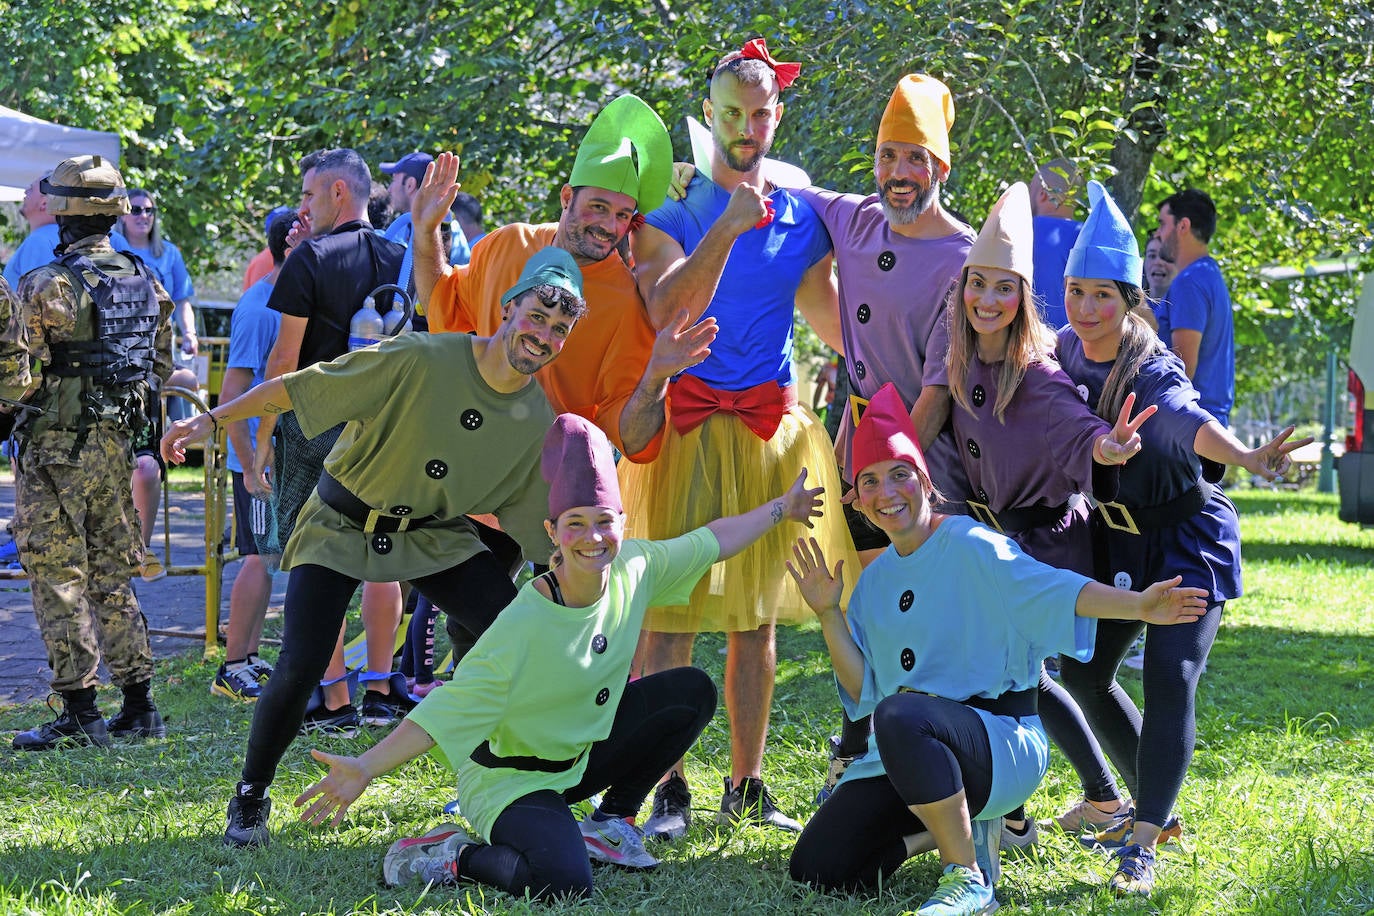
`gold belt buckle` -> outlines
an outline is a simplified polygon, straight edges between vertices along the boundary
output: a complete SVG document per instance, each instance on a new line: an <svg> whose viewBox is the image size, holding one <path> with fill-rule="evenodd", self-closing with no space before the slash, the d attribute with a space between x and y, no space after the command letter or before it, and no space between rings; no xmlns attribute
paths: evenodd
<svg viewBox="0 0 1374 916"><path fill-rule="evenodd" d="M370 509L367 516L363 529L364 533L371 534L376 530L378 520L384 518L395 520L397 522L397 526L395 530L397 533L406 531L409 525L410 517L402 517L398 519L389 513L376 509Z"/></svg>
<svg viewBox="0 0 1374 916"><path fill-rule="evenodd" d="M1098 504L1099 511L1105 523L1112 529L1139 536L1140 531L1127 507L1118 502L1109 502L1103 501Z"/></svg>
<svg viewBox="0 0 1374 916"><path fill-rule="evenodd" d="M977 520L992 528L1000 533L1006 533L998 521L996 516L987 504L971 500L965 501L972 511L971 514Z"/></svg>

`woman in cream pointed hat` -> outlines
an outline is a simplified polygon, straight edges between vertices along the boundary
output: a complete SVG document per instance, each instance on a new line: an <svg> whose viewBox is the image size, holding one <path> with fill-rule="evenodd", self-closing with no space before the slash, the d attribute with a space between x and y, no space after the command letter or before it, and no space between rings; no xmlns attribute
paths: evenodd
<svg viewBox="0 0 1374 916"><path fill-rule="evenodd" d="M948 310L951 329L947 362L955 437L974 497L969 503L970 515L1014 539L1022 549L1044 563L1092 576L1093 570L1088 511L1081 492L1107 501L1116 498L1117 468L1139 450L1138 427L1155 411L1152 407L1131 418L1132 399L1123 404L1113 427L1095 415L1053 358L1054 338L1033 297L1033 225L1029 191L1025 183L1015 183L997 200L967 258ZM1084 788L1084 800L1052 822L1068 832L1108 825L1126 807L1103 753L1071 697L1042 670L1039 701L1047 732L1073 765ZM1001 844L1025 848L1036 841L1035 826L1020 809L1011 813Z"/></svg>

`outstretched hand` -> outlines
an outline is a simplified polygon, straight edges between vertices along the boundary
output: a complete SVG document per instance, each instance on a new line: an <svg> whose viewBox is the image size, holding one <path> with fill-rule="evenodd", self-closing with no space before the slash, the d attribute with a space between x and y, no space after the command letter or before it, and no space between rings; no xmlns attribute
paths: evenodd
<svg viewBox="0 0 1374 916"><path fill-rule="evenodd" d="M366 789L371 779L357 758L329 754L318 749L312 749L311 754L318 761L329 765L330 773L305 790L295 799L294 805L298 808L308 805L300 816L302 821L317 826L323 825L328 822L336 826L341 823L348 808Z"/></svg>
<svg viewBox="0 0 1374 916"><path fill-rule="evenodd" d="M445 220L461 186L456 180L459 169L459 157L451 152L442 152L426 168L425 176L414 194L411 204L411 217L416 233L423 233L428 236L436 232Z"/></svg>
<svg viewBox="0 0 1374 916"><path fill-rule="evenodd" d="M814 527L812 520L823 515L822 506L823 487L807 488L805 484L808 470L804 467L798 477L777 504L776 512L782 517L778 520L788 519L805 524L809 529Z"/></svg>
<svg viewBox="0 0 1374 916"><path fill-rule="evenodd" d="M715 317L708 317L688 327L689 311L682 307L672 318L664 328L657 333L651 353L647 374L650 378L666 381L681 372L704 361L711 353L709 347L717 335L718 327Z"/></svg>
<svg viewBox="0 0 1374 916"><path fill-rule="evenodd" d="M1099 449L1104 465L1120 465L1140 451L1142 444L1138 431L1141 425L1158 410L1157 405L1151 404L1133 418L1131 412L1135 402L1135 393L1129 393L1124 401L1115 424L1110 434L1100 440Z"/></svg>
<svg viewBox="0 0 1374 916"><path fill-rule="evenodd" d="M186 448L190 445L209 439L215 430L215 423L208 413L202 413L195 416L174 422L164 435L160 442L160 451L164 460L177 465L184 463L186 459Z"/></svg>
<svg viewBox="0 0 1374 916"><path fill-rule="evenodd" d="M1287 441L1295 430L1294 426L1289 426L1268 442L1248 453L1245 467L1253 473L1269 481L1282 477L1291 467L1290 453L1314 441L1314 437L1308 436L1297 440Z"/></svg>
<svg viewBox="0 0 1374 916"><path fill-rule="evenodd" d="M828 567L822 550L815 538L798 538L793 549L795 562L787 561L786 566L808 605L818 617L829 611L838 611L843 589L843 560L838 560L832 573Z"/></svg>
<svg viewBox="0 0 1374 916"><path fill-rule="evenodd" d="M1208 591L1200 588L1181 586L1182 576L1176 576L1171 579L1155 583L1141 592L1141 619L1146 623L1164 625L1196 622L1206 612Z"/></svg>

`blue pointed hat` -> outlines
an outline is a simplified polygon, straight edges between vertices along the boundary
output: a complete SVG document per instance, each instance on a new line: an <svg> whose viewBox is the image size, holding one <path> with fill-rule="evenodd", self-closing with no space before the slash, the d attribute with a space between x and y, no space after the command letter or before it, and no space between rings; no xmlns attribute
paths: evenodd
<svg viewBox="0 0 1374 916"><path fill-rule="evenodd" d="M1064 275L1085 279L1118 280L1138 287L1142 283L1143 263L1132 228L1112 198L1100 182L1088 181L1090 212L1075 244L1070 252Z"/></svg>

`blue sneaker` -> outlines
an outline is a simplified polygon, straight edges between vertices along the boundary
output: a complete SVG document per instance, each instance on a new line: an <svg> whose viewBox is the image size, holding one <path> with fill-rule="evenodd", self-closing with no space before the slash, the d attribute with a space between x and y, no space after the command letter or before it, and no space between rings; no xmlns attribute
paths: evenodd
<svg viewBox="0 0 1374 916"><path fill-rule="evenodd" d="M1114 854L1118 861L1115 873L1111 877L1109 883L1118 896L1139 895L1148 897L1153 888L1155 877L1155 852L1140 845L1133 844L1117 850Z"/></svg>
<svg viewBox="0 0 1374 916"><path fill-rule="evenodd" d="M999 906L992 889L975 870L959 864L952 864L945 867L935 892L916 912L918 916L977 916L994 912Z"/></svg>
<svg viewBox="0 0 1374 916"><path fill-rule="evenodd" d="M18 561L19 557L17 543L11 539L10 541L0 546L0 564L9 564Z"/></svg>
<svg viewBox="0 0 1374 916"><path fill-rule="evenodd" d="M1002 830L1002 819L998 817L991 820L971 820L972 837L977 863L989 887L994 887L1000 877L1000 846Z"/></svg>

